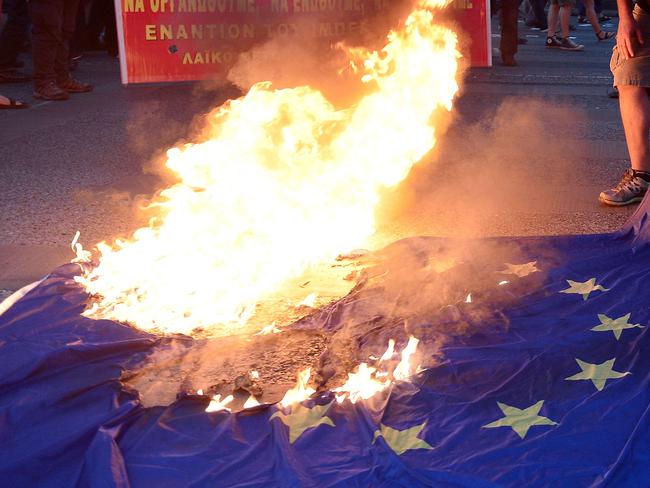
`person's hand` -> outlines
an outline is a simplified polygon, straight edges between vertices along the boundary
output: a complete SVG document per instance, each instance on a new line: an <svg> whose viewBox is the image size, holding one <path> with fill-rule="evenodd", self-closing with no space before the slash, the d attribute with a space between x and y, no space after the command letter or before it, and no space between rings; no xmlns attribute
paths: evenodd
<svg viewBox="0 0 650 488"><path fill-rule="evenodd" d="M637 50L637 46L644 44L643 34L641 29L637 23L633 18L627 19L621 18L619 22L617 37L617 47L621 55L626 59L633 58Z"/></svg>

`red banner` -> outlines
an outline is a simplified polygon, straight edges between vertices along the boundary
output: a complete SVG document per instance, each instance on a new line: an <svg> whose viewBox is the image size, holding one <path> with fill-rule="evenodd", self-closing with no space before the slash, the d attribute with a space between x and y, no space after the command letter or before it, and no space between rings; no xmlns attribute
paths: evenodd
<svg viewBox="0 0 650 488"><path fill-rule="evenodd" d="M277 36L295 36L298 32L325 40L334 40L363 35L368 26L368 19L389 8L391 0L115 0L119 40L122 83L163 82L224 78L238 55L269 38ZM485 2L475 3L471 0L457 0L457 19L463 29L472 35L471 52L472 64L478 66L490 65L489 7Z"/></svg>
<svg viewBox="0 0 650 488"><path fill-rule="evenodd" d="M460 27L465 39L461 39L461 45L469 51L462 53L471 60L471 65L475 67L487 67L492 66L491 33L490 14L490 4L489 0L455 0L452 5L455 11L454 16ZM469 44L465 45L462 41L469 39Z"/></svg>

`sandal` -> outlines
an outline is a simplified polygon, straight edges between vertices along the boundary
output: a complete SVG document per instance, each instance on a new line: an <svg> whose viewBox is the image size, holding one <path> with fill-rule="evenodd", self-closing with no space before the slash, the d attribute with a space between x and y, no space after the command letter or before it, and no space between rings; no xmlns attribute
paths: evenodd
<svg viewBox="0 0 650 488"><path fill-rule="evenodd" d="M29 104L21 101L6 97L0 95L0 109L22 109L29 108ZM8 103L4 102L5 99Z"/></svg>
<svg viewBox="0 0 650 488"><path fill-rule="evenodd" d="M604 31L602 30L595 34L599 42L601 41L605 41L611 39L615 37L615 33L610 31Z"/></svg>

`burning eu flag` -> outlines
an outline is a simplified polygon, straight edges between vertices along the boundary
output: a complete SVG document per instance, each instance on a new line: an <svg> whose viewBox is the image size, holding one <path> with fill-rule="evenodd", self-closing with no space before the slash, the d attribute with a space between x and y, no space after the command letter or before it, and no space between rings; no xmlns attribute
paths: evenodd
<svg viewBox="0 0 650 488"><path fill-rule="evenodd" d="M65 265L33 287L10 299L0 317L0 421L0 478L3 486L459 486L646 486L650 443L648 410L650 403L649 307L650 283L644 264L650 260L647 199L629 223L617 234L481 240L482 247L513 242L528 256L517 263L500 263L502 289L545 272L538 285L506 302L500 319L487 315L480 328L448 338L434 365L365 402L338 402L330 392L291 406L263 405L239 413L205 411L208 398L190 394L165 407L143 407L137 395L120 381L120 373L141 361L161 338L116 322L81 317L87 295L72 279L79 267ZM424 244L432 248L446 244L446 239L427 239Z"/></svg>

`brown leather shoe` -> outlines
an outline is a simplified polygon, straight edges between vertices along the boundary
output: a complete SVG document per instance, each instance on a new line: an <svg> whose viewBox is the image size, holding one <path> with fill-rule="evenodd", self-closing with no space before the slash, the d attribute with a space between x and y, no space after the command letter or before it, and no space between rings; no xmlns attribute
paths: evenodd
<svg viewBox="0 0 650 488"><path fill-rule="evenodd" d="M69 96L68 92L62 89L53 81L49 81L38 85L37 84L34 90L33 95L35 98L43 100L58 101L67 100Z"/></svg>
<svg viewBox="0 0 650 488"><path fill-rule="evenodd" d="M89 92L93 90L93 86L89 84L80 82L70 77L65 80L61 80L57 81L58 87L64 90L69 93L82 93Z"/></svg>

